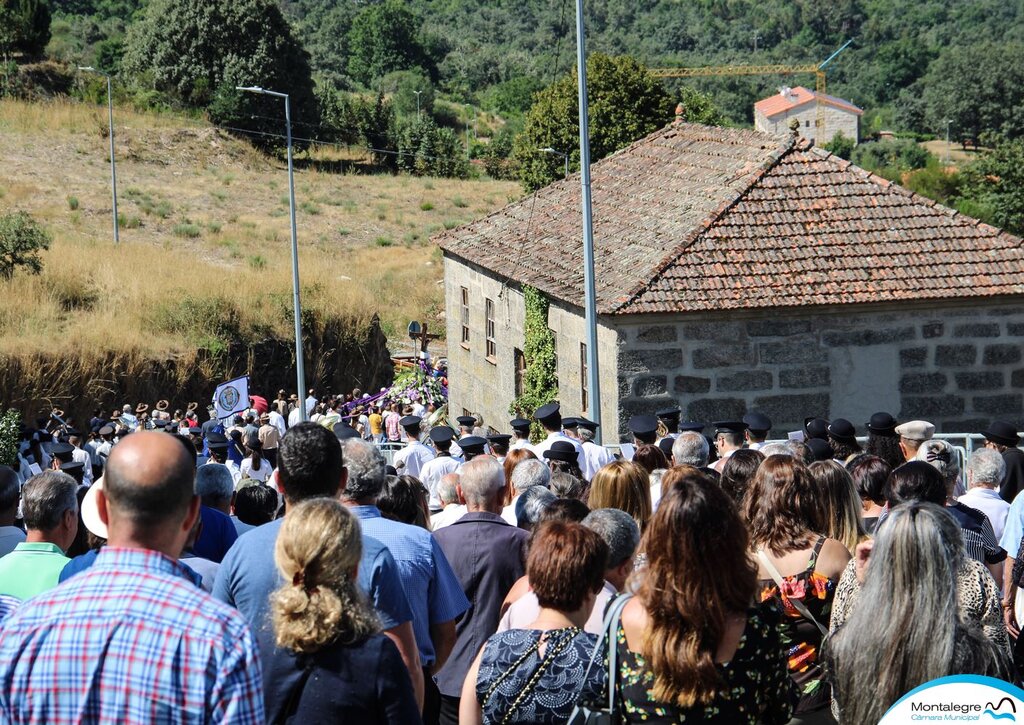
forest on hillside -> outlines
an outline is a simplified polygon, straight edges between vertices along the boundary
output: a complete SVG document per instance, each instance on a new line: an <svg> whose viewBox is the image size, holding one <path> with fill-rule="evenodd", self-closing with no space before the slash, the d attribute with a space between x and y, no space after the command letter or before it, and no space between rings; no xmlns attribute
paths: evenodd
<svg viewBox="0 0 1024 725"><path fill-rule="evenodd" d="M822 61L850 37L855 42L828 70L829 91L866 109L865 132L887 129L940 135L958 94L1003 90L1006 74L1020 75L1020 51L1024 43L1024 0L675 0L593 0L585 3L589 49L597 53L630 55L650 67L728 64L808 64ZM573 0L407 0L401 3L414 19L413 28L394 27L395 58L379 67L388 71L421 68L439 89L459 101L506 113L529 103L529 94L570 69L575 61ZM310 58L313 71L345 90L371 86L380 79L365 75L353 61L360 15L376 4L370 0L280 0ZM115 54L127 28L147 0L51 0L55 19L50 51L77 60L92 61L97 53ZM811 74L788 78L763 76L669 81L669 88L685 83L708 92L731 123L750 123L752 102L784 84L813 84Z"/></svg>

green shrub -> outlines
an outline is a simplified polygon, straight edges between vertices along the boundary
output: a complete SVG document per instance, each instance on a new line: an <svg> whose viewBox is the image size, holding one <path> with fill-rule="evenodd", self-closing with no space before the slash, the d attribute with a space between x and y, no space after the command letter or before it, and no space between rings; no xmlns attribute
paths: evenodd
<svg viewBox="0 0 1024 725"><path fill-rule="evenodd" d="M266 260L263 256L259 255L250 256L248 261L250 267L256 270L261 270L265 268L267 264Z"/></svg>
<svg viewBox="0 0 1024 725"><path fill-rule="evenodd" d="M390 247L393 245L393 241L387 237L382 236L375 239L375 244L380 247Z"/></svg>
<svg viewBox="0 0 1024 725"><path fill-rule="evenodd" d="M31 216L24 212L17 212L0 216L0 278L9 280L20 267L31 274L38 274L42 269L42 262L39 252L49 248L51 237Z"/></svg>
<svg viewBox="0 0 1024 725"><path fill-rule="evenodd" d="M202 231L198 225L188 222L183 222L174 226L172 230L173 234L185 238L196 238L200 236Z"/></svg>
<svg viewBox="0 0 1024 725"><path fill-rule="evenodd" d="M68 196L67 199L68 206L71 211L76 211L79 207L79 201L77 197L73 196Z"/></svg>
<svg viewBox="0 0 1024 725"><path fill-rule="evenodd" d="M430 211L434 209L434 205L431 202L425 201L420 204L420 209L423 211Z"/></svg>

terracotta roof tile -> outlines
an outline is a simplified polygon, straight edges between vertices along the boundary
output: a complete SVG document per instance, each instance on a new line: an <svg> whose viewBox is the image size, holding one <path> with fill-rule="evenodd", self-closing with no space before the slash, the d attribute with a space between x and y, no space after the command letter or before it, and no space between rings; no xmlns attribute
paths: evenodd
<svg viewBox="0 0 1024 725"><path fill-rule="evenodd" d="M810 90L801 86L790 88L787 96L779 92L758 101L754 104L755 111L759 111L769 118L807 104L817 99L824 104L833 106L858 115L863 115L863 110L844 99Z"/></svg>
<svg viewBox="0 0 1024 725"><path fill-rule="evenodd" d="M950 210L805 143L751 131L675 124L592 166L596 280L599 312L606 314L711 310L1024 294L1024 250L1020 239ZM533 285L558 299L583 306L582 230L577 177L552 185L483 219L437 237L445 253L480 265L514 281Z"/></svg>

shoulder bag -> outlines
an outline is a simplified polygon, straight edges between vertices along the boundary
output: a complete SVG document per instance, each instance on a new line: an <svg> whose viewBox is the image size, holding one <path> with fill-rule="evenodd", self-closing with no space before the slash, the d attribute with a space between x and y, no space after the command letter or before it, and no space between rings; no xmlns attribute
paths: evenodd
<svg viewBox="0 0 1024 725"><path fill-rule="evenodd" d="M619 720L616 701L617 657L616 634L623 609L633 595L623 594L614 600L607 611L603 624L602 633L597 642L583 679L584 686L589 680L592 669L603 655L606 645L608 649L609 664L608 675L608 699L606 708L595 708L589 703L584 704L578 700L568 720L568 725L611 725Z"/></svg>

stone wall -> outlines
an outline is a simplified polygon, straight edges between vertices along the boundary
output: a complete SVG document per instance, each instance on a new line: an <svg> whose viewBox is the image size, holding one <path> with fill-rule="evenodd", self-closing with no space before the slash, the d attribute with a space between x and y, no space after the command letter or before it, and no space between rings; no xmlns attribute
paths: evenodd
<svg viewBox="0 0 1024 725"><path fill-rule="evenodd" d="M777 135L784 135L790 132L789 126L791 119L796 118L800 124L799 135L815 142L820 146L829 141L840 131L848 138L859 140L859 118L856 114L824 103L825 127L825 139L816 139L817 106L813 103L767 119L762 112L755 112L755 129Z"/></svg>
<svg viewBox="0 0 1024 725"><path fill-rule="evenodd" d="M463 410L481 413L486 424L508 433L509 406L515 397L515 372L514 349L523 350L525 339L524 327L525 309L523 294L515 283L503 286L504 279L476 265L446 255L444 263L447 334L450 392L449 405L452 416L462 415ZM580 308L552 299L549 310L549 326L556 334L559 388L559 399L567 416L582 413L580 354L580 343L586 340L585 322ZM598 330L603 419L609 422L610 439L615 439L617 412L616 384L617 332L603 323ZM494 358L489 360L485 353L486 298L495 303L496 347ZM469 290L470 340L468 345L461 344L461 287Z"/></svg>
<svg viewBox="0 0 1024 725"><path fill-rule="evenodd" d="M758 409L773 418L777 437L800 427L804 416L846 417L861 430L871 413L885 409L903 420L921 418L935 423L940 432L979 432L992 418L1008 419L1024 429L1024 307L1020 300L972 306L954 305L906 306L900 311L833 308L811 314L776 315L650 316L619 319L618 385L621 434L630 415L678 403L687 418L706 421L740 418L748 409Z"/></svg>

